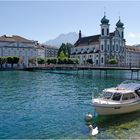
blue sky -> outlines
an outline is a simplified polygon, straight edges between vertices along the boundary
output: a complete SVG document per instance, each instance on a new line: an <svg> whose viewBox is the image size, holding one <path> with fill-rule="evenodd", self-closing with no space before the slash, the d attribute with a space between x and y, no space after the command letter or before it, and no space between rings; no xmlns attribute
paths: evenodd
<svg viewBox="0 0 140 140"><path fill-rule="evenodd" d="M133 1L116 1L118 2L110 1L53 1L29 1L31 2L25 1L0 1L0 35L6 34L9 35L16 34L33 40L37 40L42 43L47 40L52 39L58 36L59 34L63 33L74 32L78 32L80 28L83 34L88 36L89 35L100 34L100 21L103 16L104 10L105 8L107 18L110 20L110 31L114 31L116 22L118 21L120 15L125 27L125 37L128 44L140 44L140 5L140 1L131 2Z"/></svg>

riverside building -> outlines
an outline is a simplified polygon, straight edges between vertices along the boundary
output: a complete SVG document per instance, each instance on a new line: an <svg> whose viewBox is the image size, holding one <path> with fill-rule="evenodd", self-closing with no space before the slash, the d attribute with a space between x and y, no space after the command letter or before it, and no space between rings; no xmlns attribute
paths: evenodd
<svg viewBox="0 0 140 140"><path fill-rule="evenodd" d="M134 66L139 67L140 67L140 48L135 46L128 46L127 44L126 49L126 65L132 67L136 67Z"/></svg>
<svg viewBox="0 0 140 140"><path fill-rule="evenodd" d="M104 16L101 20L100 29L101 27L100 34L91 36L82 37L82 34L80 30L79 33L79 38L74 45L74 47L71 51L71 58L75 58L79 59L80 64L86 64L88 60L92 61L93 65L102 66L103 66L107 65L109 60L112 59L116 59L118 63L118 65L122 66L126 65L126 51L127 51L125 43L126 42L124 36L124 25L121 21L119 18L119 20L116 24L116 28L115 28L114 32L110 32L110 26L109 21L106 17L105 14Z"/></svg>
<svg viewBox="0 0 140 140"><path fill-rule="evenodd" d="M45 49L43 49L43 48L37 41L29 40L20 36L15 35L11 36L2 35L4 36L0 36L0 56L15 56L20 58L19 62L19 66L24 67L28 67L29 65L29 59L39 57L41 57L39 56L44 57L45 55Z"/></svg>
<svg viewBox="0 0 140 140"><path fill-rule="evenodd" d="M56 46L44 45L45 49L45 57L57 57L57 55L59 48L55 47Z"/></svg>

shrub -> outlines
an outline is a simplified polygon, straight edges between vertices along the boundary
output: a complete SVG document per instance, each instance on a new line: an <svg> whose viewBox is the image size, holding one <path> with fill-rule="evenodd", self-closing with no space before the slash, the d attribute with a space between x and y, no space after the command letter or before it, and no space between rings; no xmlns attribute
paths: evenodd
<svg viewBox="0 0 140 140"><path fill-rule="evenodd" d="M37 58L38 65L39 64L45 64L45 59L40 57L41 58Z"/></svg>
<svg viewBox="0 0 140 140"><path fill-rule="evenodd" d="M110 64L118 64L118 61L115 59L111 59L107 62Z"/></svg>

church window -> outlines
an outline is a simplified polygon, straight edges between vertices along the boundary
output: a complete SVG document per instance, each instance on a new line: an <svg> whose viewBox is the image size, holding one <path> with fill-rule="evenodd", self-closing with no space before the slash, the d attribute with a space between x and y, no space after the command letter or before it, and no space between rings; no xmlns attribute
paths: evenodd
<svg viewBox="0 0 140 140"><path fill-rule="evenodd" d="M109 44L108 46L108 52L109 50Z"/></svg>
<svg viewBox="0 0 140 140"><path fill-rule="evenodd" d="M123 31L122 33L122 39L124 36Z"/></svg>
<svg viewBox="0 0 140 140"><path fill-rule="evenodd" d="M118 45L116 45L116 51L118 51Z"/></svg>
<svg viewBox="0 0 140 140"><path fill-rule="evenodd" d="M102 44L101 46L101 50L103 50L104 49Z"/></svg>
<svg viewBox="0 0 140 140"><path fill-rule="evenodd" d="M104 29L102 29L102 35L104 35Z"/></svg>
<svg viewBox="0 0 140 140"><path fill-rule="evenodd" d="M101 63L103 63L103 56L101 59Z"/></svg>
<svg viewBox="0 0 140 140"><path fill-rule="evenodd" d="M107 35L109 35L109 29L107 27Z"/></svg>

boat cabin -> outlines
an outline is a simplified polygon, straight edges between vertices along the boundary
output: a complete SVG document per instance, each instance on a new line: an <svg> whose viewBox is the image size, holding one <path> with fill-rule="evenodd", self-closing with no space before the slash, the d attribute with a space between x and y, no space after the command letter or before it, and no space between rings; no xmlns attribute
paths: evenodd
<svg viewBox="0 0 140 140"><path fill-rule="evenodd" d="M123 89L120 89L120 90L116 88L114 89L107 89L103 91L103 94L101 98L102 98L106 100L110 100L114 101L125 102L136 99L140 98L140 88L134 91L135 92Z"/></svg>

